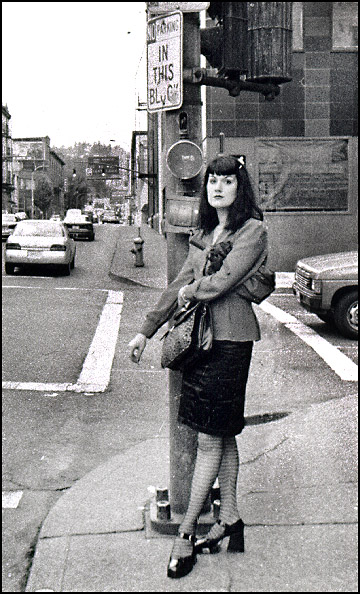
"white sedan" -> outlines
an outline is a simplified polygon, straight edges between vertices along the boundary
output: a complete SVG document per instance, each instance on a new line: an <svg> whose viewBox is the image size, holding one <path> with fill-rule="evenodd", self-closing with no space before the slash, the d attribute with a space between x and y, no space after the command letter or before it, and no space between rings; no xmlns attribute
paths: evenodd
<svg viewBox="0 0 360 594"><path fill-rule="evenodd" d="M66 228L63 223L55 221L41 220L25 220L17 223L15 230L8 239L5 246L5 270L6 274L14 274L15 266L37 265L50 266L54 265L66 275L70 275L70 270L74 267L76 250L75 241L70 237Z"/></svg>

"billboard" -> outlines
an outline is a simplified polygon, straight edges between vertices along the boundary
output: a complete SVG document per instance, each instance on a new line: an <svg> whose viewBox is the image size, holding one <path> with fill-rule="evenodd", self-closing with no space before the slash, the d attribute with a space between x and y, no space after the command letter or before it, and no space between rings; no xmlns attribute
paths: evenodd
<svg viewBox="0 0 360 594"><path fill-rule="evenodd" d="M88 156L88 165L86 171L86 175L90 177L93 176L103 176L119 175L119 156Z"/></svg>

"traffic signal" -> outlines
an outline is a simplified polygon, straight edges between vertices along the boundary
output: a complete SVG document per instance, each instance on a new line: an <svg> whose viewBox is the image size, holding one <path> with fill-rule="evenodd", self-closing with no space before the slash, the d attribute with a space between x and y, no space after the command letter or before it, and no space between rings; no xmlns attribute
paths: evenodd
<svg viewBox="0 0 360 594"><path fill-rule="evenodd" d="M201 30L201 52L207 59L211 66L218 69L219 76L223 75L232 78L238 78L240 74L245 74L248 68L247 45L247 2L211 2L207 11L211 19L216 20L217 24L213 27Z"/></svg>
<svg viewBox="0 0 360 594"><path fill-rule="evenodd" d="M292 2L211 2L207 11L210 18L216 22L215 26L201 30L201 52L207 59L210 65L217 69L219 77L238 81L241 75L243 80L260 83L280 84L291 80L292 22Z"/></svg>

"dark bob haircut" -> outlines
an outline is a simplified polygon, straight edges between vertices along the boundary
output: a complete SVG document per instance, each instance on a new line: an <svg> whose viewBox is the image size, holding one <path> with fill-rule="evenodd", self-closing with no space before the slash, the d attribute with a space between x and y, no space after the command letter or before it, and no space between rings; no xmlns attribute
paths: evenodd
<svg viewBox="0 0 360 594"><path fill-rule="evenodd" d="M216 209L209 204L207 196L207 185L210 174L225 175L235 175L238 183L237 188L237 194L234 202L229 208L227 224L226 229L234 232L242 227L245 222L251 218L255 218L263 220L263 213L256 203L255 197L248 174L245 168L235 156L220 156L211 161L207 167L204 178L201 193L199 209L198 228L210 233L219 223Z"/></svg>

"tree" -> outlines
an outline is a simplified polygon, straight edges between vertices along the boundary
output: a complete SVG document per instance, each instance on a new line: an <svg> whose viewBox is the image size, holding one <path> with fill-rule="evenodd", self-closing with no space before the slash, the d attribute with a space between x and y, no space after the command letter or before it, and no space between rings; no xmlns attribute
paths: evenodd
<svg viewBox="0 0 360 594"><path fill-rule="evenodd" d="M71 208L75 208L82 209L87 202L88 188L86 177L81 173L76 173L76 175L69 175L67 179L65 197L65 206L66 210Z"/></svg>
<svg viewBox="0 0 360 594"><path fill-rule="evenodd" d="M35 206L41 210L45 218L46 218L47 211L52 201L53 197L53 188L49 180L46 175L42 174L38 174L35 181L34 198L34 202Z"/></svg>

